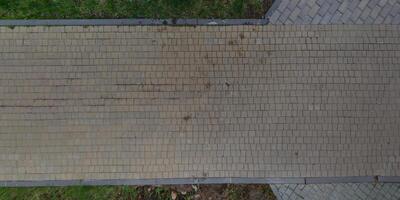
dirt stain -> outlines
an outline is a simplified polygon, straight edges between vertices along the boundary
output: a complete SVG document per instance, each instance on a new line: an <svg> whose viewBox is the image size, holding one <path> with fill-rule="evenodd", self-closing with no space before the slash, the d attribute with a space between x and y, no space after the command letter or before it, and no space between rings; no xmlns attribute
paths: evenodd
<svg viewBox="0 0 400 200"><path fill-rule="evenodd" d="M244 39L245 37L243 33L240 33L239 35L240 39Z"/></svg>
<svg viewBox="0 0 400 200"><path fill-rule="evenodd" d="M191 115L187 115L183 117L184 122L185 121L187 121L193 118L192 117Z"/></svg>

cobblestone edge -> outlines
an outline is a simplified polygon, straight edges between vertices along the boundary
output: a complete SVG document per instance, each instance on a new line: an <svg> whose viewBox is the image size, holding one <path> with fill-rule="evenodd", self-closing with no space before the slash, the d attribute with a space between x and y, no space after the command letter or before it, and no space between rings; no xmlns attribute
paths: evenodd
<svg viewBox="0 0 400 200"><path fill-rule="evenodd" d="M64 19L56 20L0 20L0 26L110 26L129 25L133 26L148 25L175 25L177 26L182 25L263 25L268 24L268 19Z"/></svg>
<svg viewBox="0 0 400 200"><path fill-rule="evenodd" d="M400 177L394 176L355 176L351 177L310 177L288 178L179 178L157 179L113 179L91 180L49 180L27 181L0 181L0 187L21 187L44 186L61 186L84 185L96 186L97 185L170 185L193 184L320 184L343 183L400 183Z"/></svg>

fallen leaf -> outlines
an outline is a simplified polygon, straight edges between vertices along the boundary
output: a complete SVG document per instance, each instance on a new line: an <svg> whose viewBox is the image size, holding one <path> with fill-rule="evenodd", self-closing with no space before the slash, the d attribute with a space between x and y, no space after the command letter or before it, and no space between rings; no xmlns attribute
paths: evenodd
<svg viewBox="0 0 400 200"><path fill-rule="evenodd" d="M177 193L173 191L172 190L171 195L172 200L176 200L177 196Z"/></svg>

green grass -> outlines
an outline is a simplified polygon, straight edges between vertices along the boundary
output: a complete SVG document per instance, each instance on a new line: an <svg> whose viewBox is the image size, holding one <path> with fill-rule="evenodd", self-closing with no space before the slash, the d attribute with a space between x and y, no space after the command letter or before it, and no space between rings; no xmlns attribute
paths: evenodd
<svg viewBox="0 0 400 200"><path fill-rule="evenodd" d="M0 199L3 200L68 200L79 200L83 199L100 200L135 199L137 199L138 195L138 191L136 187L120 186L101 186L97 187L85 186L74 186L72 187L45 187L23 188L0 188Z"/></svg>
<svg viewBox="0 0 400 200"><path fill-rule="evenodd" d="M145 200L167 200L171 199L171 189L167 187L154 187L148 186L144 187L126 186L72 186L68 187L40 187L18 188L0 188L0 200L134 200L138 199Z"/></svg>
<svg viewBox="0 0 400 200"><path fill-rule="evenodd" d="M0 188L0 200L132 200L136 199L147 200L166 200L171 199L171 192L170 188L164 187L152 187L148 186L146 187L124 186L71 186L69 187L41 187L19 188Z"/></svg>
<svg viewBox="0 0 400 200"><path fill-rule="evenodd" d="M276 200L276 199L269 185L200 185L197 190L192 187L185 187L185 193L182 193L182 189L176 186L92 186L80 186L58 187L39 187L17 188L0 188L0 200L172 200L172 193L176 194L176 200L192 200L200 198L203 199L209 199L242 200L251 199L250 192L255 191L261 192L261 199L270 200Z"/></svg>
<svg viewBox="0 0 400 200"><path fill-rule="evenodd" d="M187 18L261 18L271 4L271 0L0 0L0 19L72 19L95 18Z"/></svg>

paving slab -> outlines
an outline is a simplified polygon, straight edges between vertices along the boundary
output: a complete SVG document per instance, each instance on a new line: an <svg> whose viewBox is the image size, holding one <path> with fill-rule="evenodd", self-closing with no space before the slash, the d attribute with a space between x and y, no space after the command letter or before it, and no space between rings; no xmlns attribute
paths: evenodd
<svg viewBox="0 0 400 200"><path fill-rule="evenodd" d="M292 178L305 177L400 176L400 27L391 25L288 25L284 26L234 25L230 26L64 26L0 27L0 181L87 180L79 183L92 183L97 180L153 180L173 178Z"/></svg>
<svg viewBox="0 0 400 200"><path fill-rule="evenodd" d="M374 200L378 199L383 200L395 200L400 199L400 183L388 183L384 184L370 183L335 183L333 184L312 184L308 185L302 184L281 184L271 185L271 187L278 200L303 200L301 199L318 200L322 199L331 200Z"/></svg>
<svg viewBox="0 0 400 200"><path fill-rule="evenodd" d="M383 24L381 23L390 24L400 24L400 1L374 0L320 0L316 2L308 0L302 0L301 3L296 4L297 1L287 0L275 0L271 9L267 12L266 16L271 24L314 24L318 21L318 24ZM280 18L280 16L287 16L294 12L298 13L300 9L300 14L292 15L290 19L284 18ZM304 20L309 18L314 19L320 17L324 20ZM349 14L353 17L348 18ZM332 16L336 16L331 20ZM386 19L383 23L382 19Z"/></svg>

